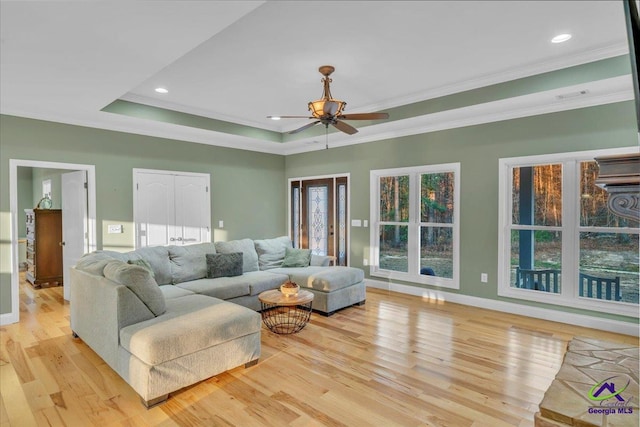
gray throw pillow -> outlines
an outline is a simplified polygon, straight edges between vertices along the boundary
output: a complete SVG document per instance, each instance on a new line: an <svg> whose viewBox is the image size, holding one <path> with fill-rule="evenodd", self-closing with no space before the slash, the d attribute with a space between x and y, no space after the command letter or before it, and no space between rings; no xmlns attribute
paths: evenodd
<svg viewBox="0 0 640 427"><path fill-rule="evenodd" d="M243 252L237 252L235 253L226 253L206 254L207 274L207 278L229 277L238 276L243 274Z"/></svg>
<svg viewBox="0 0 640 427"><path fill-rule="evenodd" d="M301 249L287 248L286 250L285 257L282 263L281 267L307 267L310 265L311 255L311 249Z"/></svg>
<svg viewBox="0 0 640 427"><path fill-rule="evenodd" d="M135 259L131 260L128 260L127 263L131 265L137 265L147 269L150 273L152 278L153 276L154 278L154 273L151 266L146 260L142 259Z"/></svg>
<svg viewBox="0 0 640 427"><path fill-rule="evenodd" d="M164 296L157 283L148 270L144 267L137 265L128 264L121 261L113 261L104 266L104 276L108 279L125 286L131 290L149 309L156 317L162 314L166 311L166 305Z"/></svg>

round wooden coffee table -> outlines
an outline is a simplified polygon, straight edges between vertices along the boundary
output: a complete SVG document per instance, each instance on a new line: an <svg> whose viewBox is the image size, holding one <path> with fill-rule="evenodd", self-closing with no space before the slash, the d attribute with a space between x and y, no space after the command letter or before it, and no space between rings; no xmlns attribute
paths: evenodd
<svg viewBox="0 0 640 427"><path fill-rule="evenodd" d="M298 332L306 326L309 321L312 309L312 303L314 295L310 292L305 290L300 290L296 295L290 296L286 296L278 290L270 290L259 294L259 299L261 303L261 311L262 319L266 327L273 332L279 334L290 334Z"/></svg>

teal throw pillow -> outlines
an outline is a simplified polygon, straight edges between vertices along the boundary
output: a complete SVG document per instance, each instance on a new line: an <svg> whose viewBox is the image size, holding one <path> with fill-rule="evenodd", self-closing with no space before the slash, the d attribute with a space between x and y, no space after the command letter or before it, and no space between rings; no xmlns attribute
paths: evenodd
<svg viewBox="0 0 640 427"><path fill-rule="evenodd" d="M282 263L281 267L306 267L310 265L311 255L311 249L304 249L286 248L285 257Z"/></svg>
<svg viewBox="0 0 640 427"><path fill-rule="evenodd" d="M224 253L206 254L207 274L207 278L229 277L238 276L243 274L243 252L236 252L234 253Z"/></svg>

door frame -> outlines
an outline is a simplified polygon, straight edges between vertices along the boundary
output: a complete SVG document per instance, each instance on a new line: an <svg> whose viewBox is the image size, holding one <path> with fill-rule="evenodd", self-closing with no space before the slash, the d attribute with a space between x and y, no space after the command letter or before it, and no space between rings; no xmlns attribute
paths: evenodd
<svg viewBox="0 0 640 427"><path fill-rule="evenodd" d="M87 190L88 206L87 214L88 226L88 239L89 251L95 251L97 246L96 219L96 198L95 175L95 165L78 164L20 159L9 159L10 224L11 230L11 312L0 315L0 325L19 322L19 287L18 226L18 194L17 175L18 167L25 167L70 170L85 170L87 174L88 186Z"/></svg>
<svg viewBox="0 0 640 427"><path fill-rule="evenodd" d="M286 189L287 195L287 233L293 242L293 236L291 235L292 219L292 203L291 186L294 181L307 181L329 179L333 180L336 178L347 178L347 198L346 202L347 212L346 222L347 242L347 246L349 253L351 250L351 208L350 204L351 200L351 180L350 173L338 173L334 174L322 175L288 178L287 185ZM347 266L350 265L351 257L349 254L347 257ZM335 216L335 208L333 213ZM300 188L302 192L302 186Z"/></svg>

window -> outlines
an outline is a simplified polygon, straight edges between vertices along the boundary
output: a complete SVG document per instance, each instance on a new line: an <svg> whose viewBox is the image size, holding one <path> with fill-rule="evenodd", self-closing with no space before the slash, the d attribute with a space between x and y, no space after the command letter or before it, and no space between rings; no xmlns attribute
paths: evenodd
<svg viewBox="0 0 640 427"><path fill-rule="evenodd" d="M607 193L595 184L599 169L593 157L612 154L620 154L625 150L602 151L539 156L500 160L500 234L499 295L626 315L638 316L639 262L639 223L613 215L607 208Z"/></svg>
<svg viewBox="0 0 640 427"><path fill-rule="evenodd" d="M459 163L451 164L371 171L371 186L373 197L371 203L371 275L452 288L459 288L458 253L459 225Z"/></svg>

